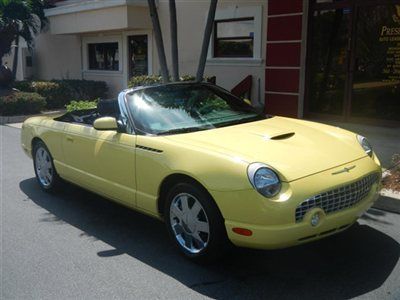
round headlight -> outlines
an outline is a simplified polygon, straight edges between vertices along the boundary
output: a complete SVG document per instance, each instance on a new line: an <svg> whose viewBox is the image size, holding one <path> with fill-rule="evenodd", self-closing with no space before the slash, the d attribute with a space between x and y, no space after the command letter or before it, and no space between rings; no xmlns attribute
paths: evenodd
<svg viewBox="0 0 400 300"><path fill-rule="evenodd" d="M271 169L267 165L260 163L252 163L248 168L248 175L250 182L255 189L261 194L266 197L272 197L276 195L280 192L281 187L281 183L279 178L277 174Z"/></svg>
<svg viewBox="0 0 400 300"><path fill-rule="evenodd" d="M373 151L372 147L369 142L365 137L358 135L357 134L357 139L359 143L366 153L371 157L372 157Z"/></svg>

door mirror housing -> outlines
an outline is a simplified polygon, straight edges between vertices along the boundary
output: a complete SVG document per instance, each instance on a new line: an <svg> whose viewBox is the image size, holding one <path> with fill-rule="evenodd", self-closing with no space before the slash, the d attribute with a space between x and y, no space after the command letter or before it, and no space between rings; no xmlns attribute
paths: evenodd
<svg viewBox="0 0 400 300"><path fill-rule="evenodd" d="M106 130L112 130L116 131L118 130L118 126L117 121L114 117L101 117L97 119L96 119L93 124L93 127L97 130L105 131Z"/></svg>
<svg viewBox="0 0 400 300"><path fill-rule="evenodd" d="M253 106L251 100L246 98L244 98L243 101L247 104L251 106Z"/></svg>

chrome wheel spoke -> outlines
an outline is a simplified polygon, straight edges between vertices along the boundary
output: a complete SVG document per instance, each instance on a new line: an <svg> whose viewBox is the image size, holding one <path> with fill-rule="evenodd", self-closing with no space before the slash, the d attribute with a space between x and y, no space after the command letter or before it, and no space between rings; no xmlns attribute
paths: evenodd
<svg viewBox="0 0 400 300"><path fill-rule="evenodd" d="M175 206L174 203L171 207L171 214L172 214L181 221L182 219L183 221L184 214L178 207L175 203Z"/></svg>
<svg viewBox="0 0 400 300"><path fill-rule="evenodd" d="M191 208L191 213L194 219L195 218L196 218L201 210L202 208L202 207L198 201L196 201Z"/></svg>
<svg viewBox="0 0 400 300"><path fill-rule="evenodd" d="M196 242L199 248L204 248L205 246L205 244L202 239L198 233L197 231L196 233L194 233L193 237L195 242Z"/></svg>
<svg viewBox="0 0 400 300"><path fill-rule="evenodd" d="M189 213L189 207L188 200L188 196L184 195L179 198L181 205L183 214L185 214L185 215Z"/></svg>
<svg viewBox="0 0 400 300"><path fill-rule="evenodd" d="M197 220L195 223L195 224L197 231L207 233L209 233L209 226L208 222L205 222Z"/></svg>
<svg viewBox="0 0 400 300"><path fill-rule="evenodd" d="M173 228L176 233L176 234L180 235L184 232L182 227L179 223L175 223L173 226Z"/></svg>
<svg viewBox="0 0 400 300"><path fill-rule="evenodd" d="M184 233L185 237L185 243L186 247L190 249L191 251L193 248L193 239L192 235Z"/></svg>

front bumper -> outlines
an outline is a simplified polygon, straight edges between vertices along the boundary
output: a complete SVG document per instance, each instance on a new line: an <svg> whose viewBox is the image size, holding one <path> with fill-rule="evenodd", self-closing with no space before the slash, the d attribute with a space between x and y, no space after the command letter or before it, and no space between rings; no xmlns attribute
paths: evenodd
<svg viewBox="0 0 400 300"><path fill-rule="evenodd" d="M286 225L264 226L242 223L226 220L225 224L229 239L237 246L262 249L273 249L289 247L315 240L343 231L352 225L365 211L369 209L378 196L376 193L372 193L358 205L348 209L324 216L318 225L313 227L306 217L302 222ZM236 227L249 229L253 232L252 236L244 236L236 234L231 230Z"/></svg>
<svg viewBox="0 0 400 300"><path fill-rule="evenodd" d="M379 164L367 156L350 164L357 166L352 171L334 175L334 171L343 167L338 167L285 184L282 189L282 193L274 199L266 199L253 190L230 192L211 192L225 219L225 224L228 236L232 243L238 246L262 249L270 249L283 248L296 245L318 239L340 232L351 226L365 211L369 209L378 197L378 192L380 187L381 171ZM327 214L319 208L311 208L302 221L296 222L295 215L296 207L304 200L319 193L354 182L372 173L379 174L378 181L374 183L366 197L356 204L348 208ZM318 226L312 226L310 221L311 215L318 211L321 217ZM235 233L232 228L244 228L252 231L252 235L246 236Z"/></svg>

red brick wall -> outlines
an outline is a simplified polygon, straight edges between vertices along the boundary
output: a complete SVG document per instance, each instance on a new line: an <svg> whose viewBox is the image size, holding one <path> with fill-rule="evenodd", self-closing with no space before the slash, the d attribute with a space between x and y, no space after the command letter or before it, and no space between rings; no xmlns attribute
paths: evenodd
<svg viewBox="0 0 400 300"><path fill-rule="evenodd" d="M267 37L267 42L265 84L265 111L270 114L294 117L298 116L299 91L301 46L302 34L302 22L303 0L268 0Z"/></svg>

